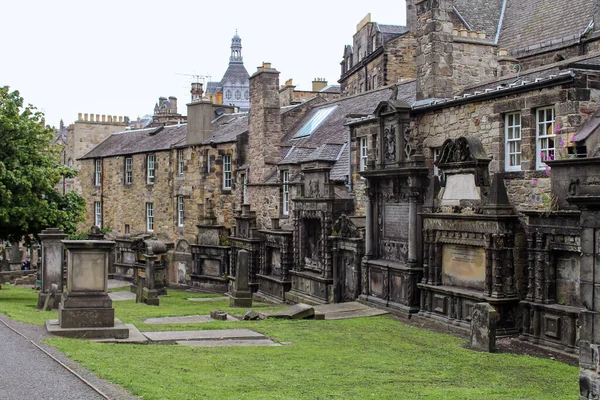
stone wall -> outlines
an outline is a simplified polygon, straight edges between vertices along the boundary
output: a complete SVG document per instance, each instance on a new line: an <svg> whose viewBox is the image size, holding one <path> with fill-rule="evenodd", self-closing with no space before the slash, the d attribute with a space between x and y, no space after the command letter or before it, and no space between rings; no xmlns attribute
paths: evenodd
<svg viewBox="0 0 600 400"><path fill-rule="evenodd" d="M389 41L384 46L384 55L385 59L384 66L385 69L383 77L379 76L379 86L382 86L395 83L403 80L416 78L416 64L417 40L412 34L408 33L397 38Z"/></svg>
<svg viewBox="0 0 600 400"><path fill-rule="evenodd" d="M461 38L454 36L452 45L453 51L453 74L452 78L453 84L453 94L458 94L466 87L475 85L484 81L488 81L496 76L498 69L498 64L496 56L497 49L495 44L481 40Z"/></svg>
<svg viewBox="0 0 600 400"><path fill-rule="evenodd" d="M561 138L567 145L579 125L599 106L600 91L594 88L596 79L588 79L585 75L577 78L572 85L551 87L479 102L473 102L461 105L422 112L417 111L416 118L413 122L418 132L418 137L422 139L427 165L433 166L433 149L441 146L446 139L469 135L479 137L487 154L492 158L490 165L490 174L504 171L504 115L509 112L521 111L522 133L522 171L506 173L505 181L511 202L519 209L528 208L547 208L550 183L546 171L536 170L535 165L536 152L535 147L536 129L535 110L540 107L554 106L557 130L556 147L557 156L566 149L558 150Z"/></svg>

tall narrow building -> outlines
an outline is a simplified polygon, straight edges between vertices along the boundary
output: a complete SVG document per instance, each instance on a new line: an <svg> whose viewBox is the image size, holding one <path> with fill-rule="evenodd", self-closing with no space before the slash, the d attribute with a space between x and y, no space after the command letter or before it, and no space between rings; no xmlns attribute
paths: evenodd
<svg viewBox="0 0 600 400"><path fill-rule="evenodd" d="M229 65L223 77L220 82L208 82L207 87L207 97L214 103L220 103L237 107L242 111L247 111L250 105L249 94L249 75L243 63L241 39L237 32L232 39Z"/></svg>

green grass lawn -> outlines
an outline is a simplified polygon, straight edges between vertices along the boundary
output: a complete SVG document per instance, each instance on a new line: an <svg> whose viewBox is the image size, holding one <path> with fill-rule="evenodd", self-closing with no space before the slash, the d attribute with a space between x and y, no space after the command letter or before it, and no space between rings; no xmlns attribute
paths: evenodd
<svg viewBox="0 0 600 400"><path fill-rule="evenodd" d="M141 319L155 316L205 314L211 310L220 309L239 315L243 310L230 310L226 302L191 302L184 299L200 295L169 289L169 297L161 297L161 307L152 307L130 301L114 302L117 316L127 323L133 323L142 330L160 330L249 328L267 335L276 341L293 343L279 347L236 347L194 348L171 345L142 345L104 344L68 339L52 339L47 342L102 377L119 384L145 399L517 399L575 399L578 392L578 369L555 361L508 354L489 354L466 350L464 340L451 336L431 332L401 323L385 316L336 321L287 321L277 320L171 325L149 325L141 323ZM20 321L39 323L45 318L56 318L56 313L35 311L36 292L4 285L0 292L0 312Z"/></svg>

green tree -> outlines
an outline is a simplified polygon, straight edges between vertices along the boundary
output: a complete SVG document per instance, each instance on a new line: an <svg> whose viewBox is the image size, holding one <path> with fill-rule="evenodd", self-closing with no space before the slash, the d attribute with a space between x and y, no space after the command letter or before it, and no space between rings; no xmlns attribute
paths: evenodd
<svg viewBox="0 0 600 400"><path fill-rule="evenodd" d="M85 200L74 191L62 196L54 188L62 177L74 177L76 171L61 164L59 154L60 148L52 144L54 129L44 126L43 114L30 105L24 106L23 100L18 91L9 92L9 86L0 87L0 239L6 239L14 242L24 239L28 242L46 227L59 227L67 233L74 233L78 223L82 221L85 210Z"/></svg>

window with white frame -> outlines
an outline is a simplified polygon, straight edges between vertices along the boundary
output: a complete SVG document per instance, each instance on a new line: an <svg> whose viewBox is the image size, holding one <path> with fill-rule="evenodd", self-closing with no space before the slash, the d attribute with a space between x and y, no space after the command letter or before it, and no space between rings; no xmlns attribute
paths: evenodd
<svg viewBox="0 0 600 400"><path fill-rule="evenodd" d="M182 149L178 149L177 152L178 173L179 176L183 176L184 172L184 150Z"/></svg>
<svg viewBox="0 0 600 400"><path fill-rule="evenodd" d="M100 159L96 159L95 162L94 178L94 182L95 186L100 186L102 181L102 160Z"/></svg>
<svg viewBox="0 0 600 400"><path fill-rule="evenodd" d="M147 184L154 184L155 182L155 166L156 158L155 154L149 154L147 157Z"/></svg>
<svg viewBox="0 0 600 400"><path fill-rule="evenodd" d="M232 189L232 164L231 155L224 155L223 158L223 189L228 190Z"/></svg>
<svg viewBox="0 0 600 400"><path fill-rule="evenodd" d="M521 171L521 114L517 112L515 113L509 113L505 115L505 171Z"/></svg>
<svg viewBox="0 0 600 400"><path fill-rule="evenodd" d="M366 136L360 138L360 151L359 170L364 172L367 168L368 154L368 139Z"/></svg>
<svg viewBox="0 0 600 400"><path fill-rule="evenodd" d="M146 215L147 231L151 233L154 229L154 220L153 203L149 202L147 203L146 204Z"/></svg>
<svg viewBox="0 0 600 400"><path fill-rule="evenodd" d="M282 214L287 216L289 213L290 194L289 191L289 171L285 170L287 171L282 171L282 184L283 182L282 189Z"/></svg>
<svg viewBox="0 0 600 400"><path fill-rule="evenodd" d="M372 89L376 89L378 86L378 77L377 75L373 75L372 80Z"/></svg>
<svg viewBox="0 0 600 400"><path fill-rule="evenodd" d="M361 49L360 45L357 50L357 55L358 59L357 57L358 62L360 62L362 58Z"/></svg>
<svg viewBox="0 0 600 400"><path fill-rule="evenodd" d="M184 200L183 196L177 196L177 220L179 228L184 226Z"/></svg>
<svg viewBox="0 0 600 400"><path fill-rule="evenodd" d="M209 173L211 168L210 159L210 151L208 148L206 151L206 162L205 160L206 166L206 172Z"/></svg>
<svg viewBox="0 0 600 400"><path fill-rule="evenodd" d="M377 45L377 36L375 35L373 35L372 40L372 51L373 53L376 49L377 47L376 43Z"/></svg>
<svg viewBox="0 0 600 400"><path fill-rule="evenodd" d="M130 185L128 184L132 184L133 157L126 157L125 160L125 184Z"/></svg>
<svg viewBox="0 0 600 400"><path fill-rule="evenodd" d="M544 169L546 165L544 161L554 159L555 143L555 122L554 107L544 107L536 110L536 169Z"/></svg>
<svg viewBox="0 0 600 400"><path fill-rule="evenodd" d="M100 228L102 228L102 206L101 202L98 201L94 203L94 225Z"/></svg>

